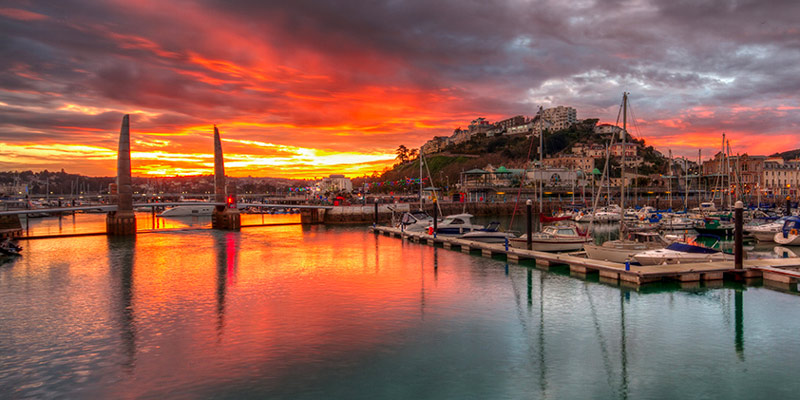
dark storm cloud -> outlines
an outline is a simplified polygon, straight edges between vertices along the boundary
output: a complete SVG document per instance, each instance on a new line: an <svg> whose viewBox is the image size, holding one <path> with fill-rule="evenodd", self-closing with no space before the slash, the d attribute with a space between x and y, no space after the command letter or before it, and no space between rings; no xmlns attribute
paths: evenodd
<svg viewBox="0 0 800 400"><path fill-rule="evenodd" d="M55 2L12 1L3 7L39 14L20 19L20 12L0 13L0 101L10 107L0 106L0 140L22 140L18 134L28 128L29 140L69 138L62 126L115 128L117 111L145 109L161 115L143 120L142 128L167 130L229 119L298 127L343 126L363 118L369 122L328 142L344 147L394 148L387 140L413 140L417 146L434 134L448 134L453 127L466 125L473 116L532 115L538 106L573 105L581 118L614 119L622 90L631 91L636 113L648 130L643 135L674 134L657 121L680 119L686 131L701 129L785 133L798 128L798 110L775 111L778 107L798 104L800 49L800 1L537 1L511 0L499 2L455 0L433 1L208 0L193 2L131 2L66 0ZM395 123L391 131L373 116L417 112L422 119L455 122L446 131L436 131ZM70 115L55 111L66 103L116 110L94 115ZM318 137L297 138L276 128L265 131L264 139L313 143ZM701 107L714 107L713 119L692 115ZM409 107L375 105L401 97ZM740 107L739 112L724 112L725 107ZM358 136L358 144L346 139Z"/></svg>

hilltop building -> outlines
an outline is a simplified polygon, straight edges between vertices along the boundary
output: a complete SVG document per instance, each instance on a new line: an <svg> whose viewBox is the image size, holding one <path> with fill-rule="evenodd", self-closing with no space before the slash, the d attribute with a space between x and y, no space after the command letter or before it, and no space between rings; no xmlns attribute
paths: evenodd
<svg viewBox="0 0 800 400"><path fill-rule="evenodd" d="M577 116L576 109L572 107L559 106L557 107L541 110L539 115L542 119L546 120L553 125L549 128L552 130L560 130L568 128L577 122Z"/></svg>

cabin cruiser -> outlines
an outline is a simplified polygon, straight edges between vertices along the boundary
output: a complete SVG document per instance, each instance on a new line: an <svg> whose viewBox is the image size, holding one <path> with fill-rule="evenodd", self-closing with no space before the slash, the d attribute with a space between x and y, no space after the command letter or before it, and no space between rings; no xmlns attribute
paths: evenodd
<svg viewBox="0 0 800 400"><path fill-rule="evenodd" d="M402 230L412 232L423 232L427 230L427 228L433 224L433 218L425 212L421 210L419 211L404 212L398 225Z"/></svg>
<svg viewBox="0 0 800 400"><path fill-rule="evenodd" d="M721 237L733 237L734 233L734 224L729 222L722 222L718 219L706 218L705 221L699 222L692 228L701 234L713 235Z"/></svg>
<svg viewBox="0 0 800 400"><path fill-rule="evenodd" d="M659 225L662 229L669 230L682 230L693 229L695 225L695 221L687 217L673 216L675 215L663 218L659 221Z"/></svg>
<svg viewBox="0 0 800 400"><path fill-rule="evenodd" d="M759 225L745 227L743 231L756 238L760 242L773 242L775 234L782 231L784 224L788 217L783 217L774 221Z"/></svg>
<svg viewBox="0 0 800 400"><path fill-rule="evenodd" d="M473 215L464 213L466 214L458 214L446 216L442 221L437 224L436 233L440 235L460 235L485 228L481 225L472 224L471 219Z"/></svg>
<svg viewBox="0 0 800 400"><path fill-rule="evenodd" d="M642 265L654 265L684 263L706 262L717 261L726 261L733 260L734 256L714 249L680 242L675 242L670 244L665 248L646 251L636 254L633 258Z"/></svg>
<svg viewBox="0 0 800 400"><path fill-rule="evenodd" d="M662 249L670 243L666 239L657 233L653 232L632 232L627 240L612 240L604 242L602 245L588 244L583 247L587 253L588 258L621 263L631 262L636 254L649 250Z"/></svg>
<svg viewBox="0 0 800 400"><path fill-rule="evenodd" d="M611 206L601 208L592 212L587 213L583 212L578 213L573 219L577 222L594 222L598 223L607 222L619 222L622 214L621 208L615 204Z"/></svg>
<svg viewBox="0 0 800 400"><path fill-rule="evenodd" d="M553 225L545 226L541 232L532 233L531 238L532 250L541 251L575 251L579 250L587 243L593 241L587 232L582 231L573 223L568 225ZM517 238L513 238L509 240L511 246L517 248L527 249L527 234L524 234Z"/></svg>
<svg viewBox="0 0 800 400"><path fill-rule="evenodd" d="M215 207L214 205L180 205L168 209L158 214L158 217L175 217L198 216L211 216Z"/></svg>
<svg viewBox="0 0 800 400"><path fill-rule="evenodd" d="M800 217L795 216L787 217L780 231L774 234L773 239L777 245L800 245Z"/></svg>
<svg viewBox="0 0 800 400"><path fill-rule="evenodd" d="M476 241L488 243L505 243L506 241L516 237L514 234L507 232L503 232L499 230L500 222L492 222L484 228L471 231L458 237L461 239Z"/></svg>

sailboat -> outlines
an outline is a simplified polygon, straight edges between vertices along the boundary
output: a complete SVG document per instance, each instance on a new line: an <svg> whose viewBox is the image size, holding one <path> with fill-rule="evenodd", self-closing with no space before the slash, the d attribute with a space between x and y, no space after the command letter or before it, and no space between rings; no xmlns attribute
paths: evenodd
<svg viewBox="0 0 800 400"><path fill-rule="evenodd" d="M590 244L584 245L588 258L623 263L627 261L633 261L633 256L648 250L664 248L666 244L663 240L655 240L649 235L641 236L637 234L628 238L606 241L602 245ZM627 113L628 93L624 92L622 105L623 127L621 131L622 141L622 164L620 191L621 191L620 202L620 209L625 210L625 162L627 127ZM621 238L625 231L624 219L620 213L620 232ZM636 238L647 239L643 241L635 239Z"/></svg>

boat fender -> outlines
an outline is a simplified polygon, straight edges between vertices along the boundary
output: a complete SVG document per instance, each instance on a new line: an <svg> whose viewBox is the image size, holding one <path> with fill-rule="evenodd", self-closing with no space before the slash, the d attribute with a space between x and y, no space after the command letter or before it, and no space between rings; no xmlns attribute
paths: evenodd
<svg viewBox="0 0 800 400"><path fill-rule="evenodd" d="M428 227L428 233L429 235L433 235L433 229L435 229L431 226L432 227Z"/></svg>

